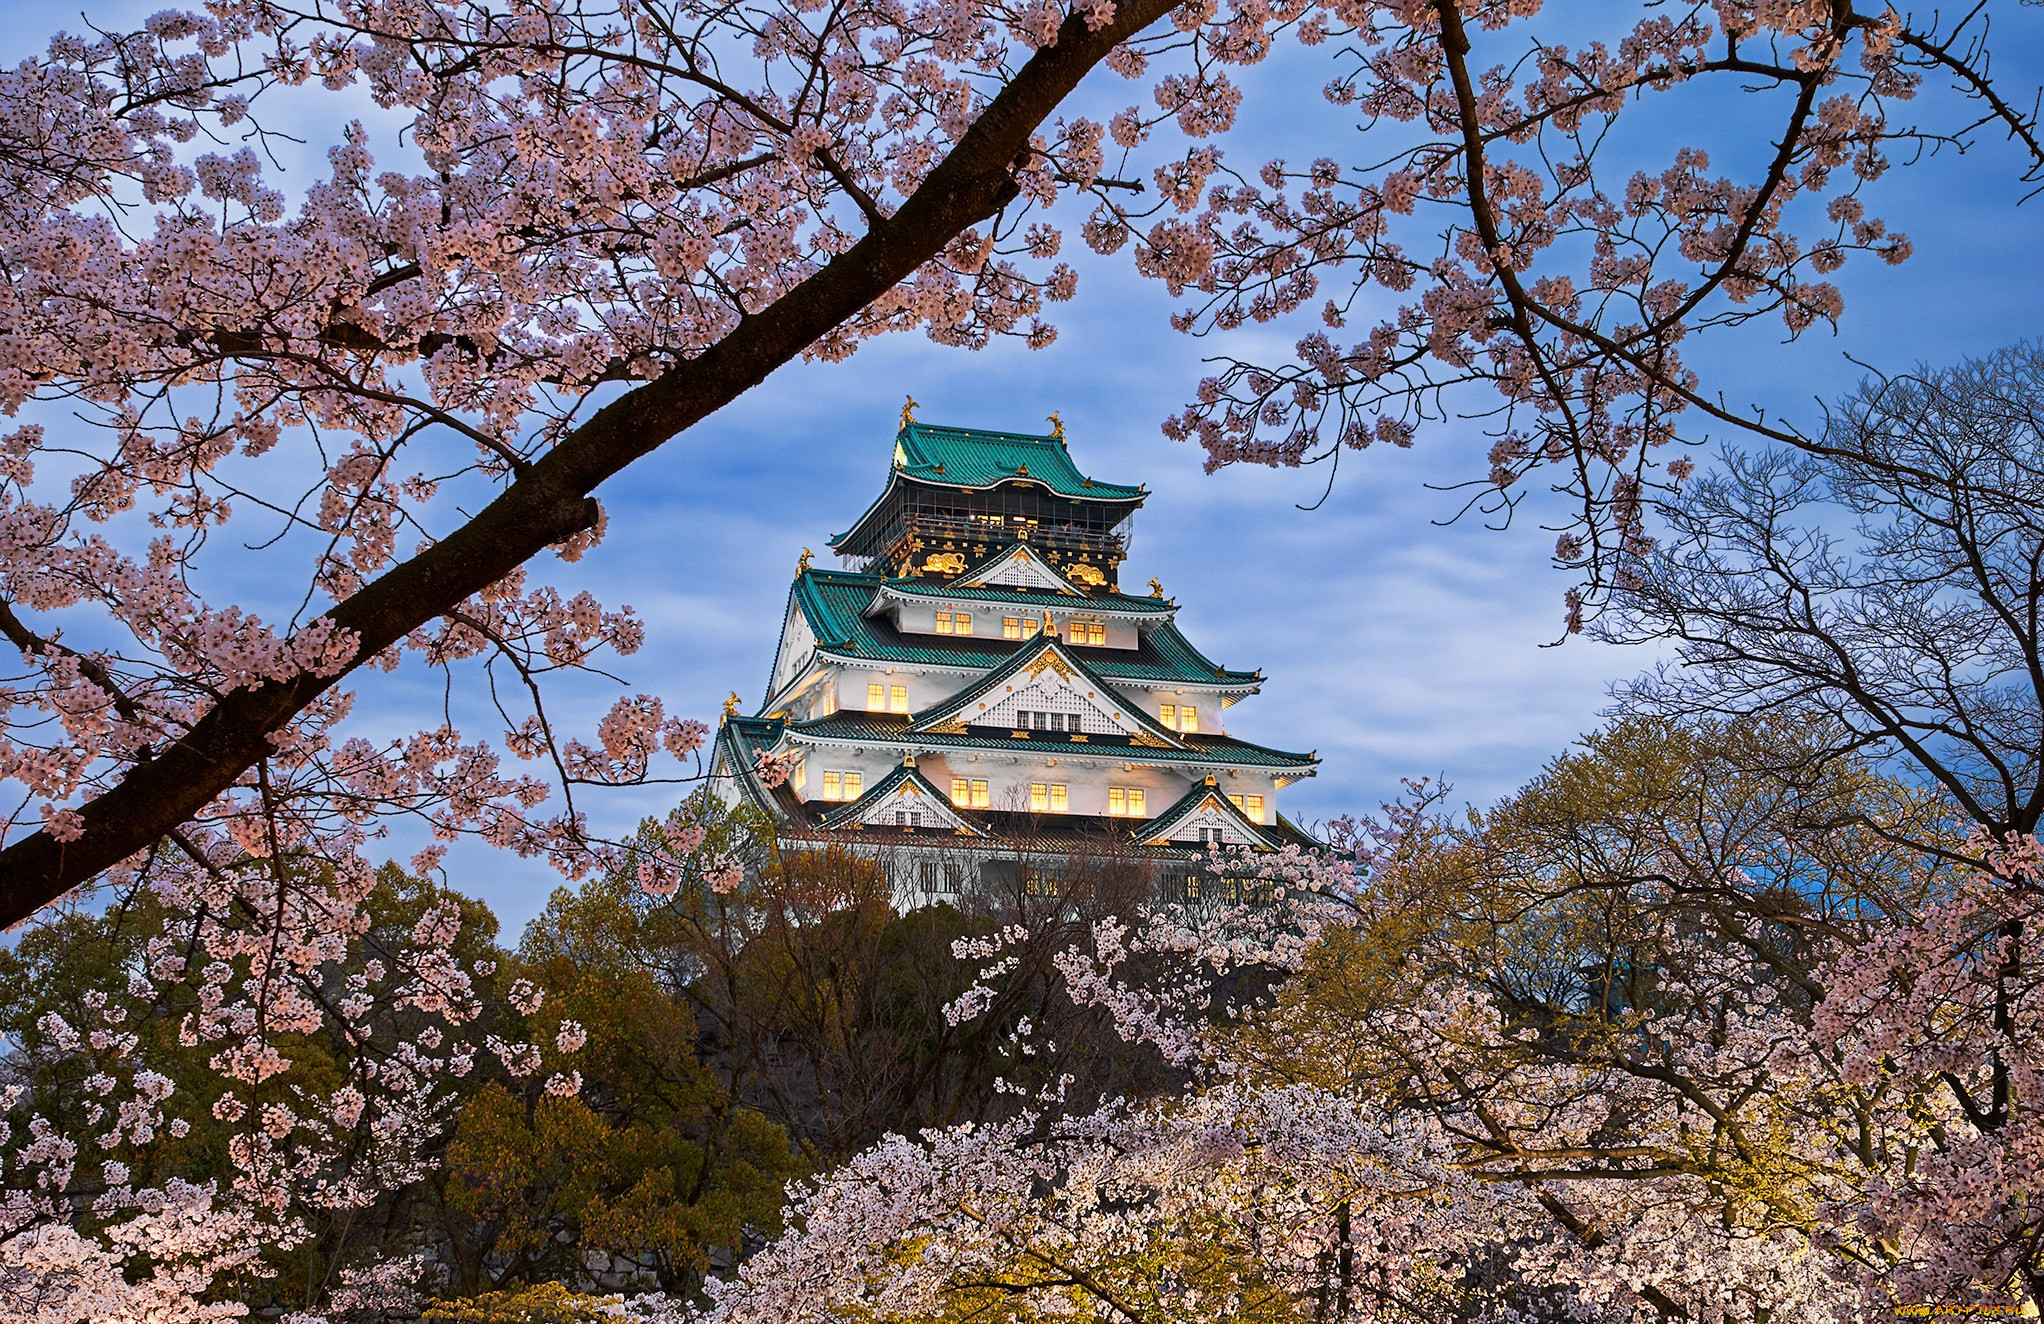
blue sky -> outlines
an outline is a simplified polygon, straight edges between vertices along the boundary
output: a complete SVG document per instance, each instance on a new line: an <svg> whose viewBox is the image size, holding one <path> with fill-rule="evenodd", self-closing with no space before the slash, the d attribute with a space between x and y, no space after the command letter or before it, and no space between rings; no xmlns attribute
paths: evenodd
<svg viewBox="0 0 2044 1324"><path fill-rule="evenodd" d="M845 364L796 364L657 453L604 493L612 532L582 563L541 572L638 608L648 623L647 647L617 668L632 689L661 693L674 708L711 721L728 690L759 702L796 556L847 527L882 485L903 395L913 393L924 421L1039 432L1057 409L1080 468L1103 479L1149 485L1123 582L1161 578L1191 639L1219 663L1268 673L1266 691L1229 712L1230 732L1271 745L1320 751L1322 775L1285 792L1280 807L1304 820L1375 807L1405 776L1446 775L1461 800L1486 802L1510 790L1597 720L1608 687L1651 659L1578 639L1554 649L1568 579L1546 561L1553 542L1537 500L1503 533L1472 519L1444 526L1458 499L1425 486L1480 475L1488 443L1471 428L1435 427L1410 451L1349 455L1329 498L1316 509L1324 474L1236 469L1205 476L1199 450L1163 439L1158 424L1184 402L1212 346L1172 332L1166 291L1131 274L1125 259L1083 264L1080 297L1060 311L1058 343L1038 353L1010 344L971 354L903 336L869 344ZM1860 376L1847 355L1888 367L1945 362L2044 331L2041 202L2018 208L2015 156L2004 144L1986 140L1963 158L1952 152L1890 174L1868 193L1869 208L1915 240L1916 257L1897 269L1859 260L1842 277L1849 304L1841 330L1784 346L1776 330L1757 326L1697 356L1729 397L1760 400L1805 421ZM1277 61L1253 74L1243 135L1228 144L1229 159L1251 170L1267 156L1379 156L1318 104L1325 72ZM487 896L511 928L533 914L559 879L541 866L465 849L450 858L451 882ZM2006 5L1995 72L2018 89L2044 82L2044 10ZM393 729L434 719L418 707L438 700L434 677L367 677L359 687L364 722ZM6 53L20 59L79 13L79 6L15 1ZM662 788L619 793L588 805L600 824L623 828L676 793ZM602 711L616 691L588 685L568 700L586 714ZM1103 102L1126 101L1126 85L1108 85ZM1717 124L1736 124L1742 107L1725 106Z"/></svg>

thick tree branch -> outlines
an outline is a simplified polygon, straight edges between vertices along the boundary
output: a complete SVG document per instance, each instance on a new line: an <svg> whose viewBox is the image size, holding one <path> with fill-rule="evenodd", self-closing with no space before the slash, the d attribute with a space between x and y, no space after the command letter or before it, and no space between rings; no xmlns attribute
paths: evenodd
<svg viewBox="0 0 2044 1324"><path fill-rule="evenodd" d="M302 675L231 692L174 744L131 769L117 784L81 807L84 835L68 843L40 831L0 851L0 924L16 924L68 891L158 840L232 786L272 748L270 738L354 669L547 548L594 526L598 514L592 495L604 481L744 393L937 255L957 233L998 213L1018 192L1011 165L1028 150L1030 137L1091 69L1115 47L1170 11L1172 0L1137 0L1119 5L1114 20L1096 32L1076 13L1061 26L1056 44L1038 51L997 96L895 215L877 224L848 251L695 358L603 408L511 484L474 518L422 553L390 570L326 614L360 641L348 666L333 676Z"/></svg>

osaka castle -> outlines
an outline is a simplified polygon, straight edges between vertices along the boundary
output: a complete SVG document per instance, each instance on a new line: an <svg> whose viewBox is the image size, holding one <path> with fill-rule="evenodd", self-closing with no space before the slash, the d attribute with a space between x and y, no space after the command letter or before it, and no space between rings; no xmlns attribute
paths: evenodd
<svg viewBox="0 0 2044 1324"><path fill-rule="evenodd" d="M1177 605L1152 578L1145 594L1120 591L1132 519L1148 492L1083 475L1069 452L1061 423L1044 436L922 424L905 407L882 489L867 509L828 544L848 569L815 568L805 548L790 591L764 699L748 717L734 694L716 740L711 773L726 800L748 802L772 815L786 838L843 842L906 862L897 884L954 893L1026 856L1053 877L1059 856L1112 854L1158 863L1160 877L1178 878L1215 843L1270 849L1313 840L1278 813L1278 792L1316 770L1318 758L1231 737L1226 714L1261 688L1264 674L1216 665L1179 630ZM790 773L773 787L758 774L763 754Z"/></svg>

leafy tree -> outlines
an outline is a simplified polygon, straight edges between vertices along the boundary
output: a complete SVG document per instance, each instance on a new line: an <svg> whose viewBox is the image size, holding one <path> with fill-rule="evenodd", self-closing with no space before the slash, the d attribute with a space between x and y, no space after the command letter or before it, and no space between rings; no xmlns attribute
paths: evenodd
<svg viewBox="0 0 2044 1324"><path fill-rule="evenodd" d="M550 992L524 1033L573 1054L575 1074L517 1094L494 1085L467 1102L455 1126L444 1188L460 1291L561 1279L573 1282L604 1266L676 1295L698 1291L718 1252L735 1259L749 1241L777 1229L784 1181L801 1170L785 1132L739 1101L700 1059L694 1015L635 959L630 937L637 918L632 908L560 892L521 943L519 971Z"/></svg>

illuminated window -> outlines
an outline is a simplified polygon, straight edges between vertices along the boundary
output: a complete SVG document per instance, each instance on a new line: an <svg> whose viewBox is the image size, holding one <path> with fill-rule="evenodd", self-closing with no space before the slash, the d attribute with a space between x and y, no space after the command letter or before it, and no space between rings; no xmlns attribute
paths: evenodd
<svg viewBox="0 0 2044 1324"><path fill-rule="evenodd" d="M862 773L855 771L845 771L843 775L843 798L847 800L855 800L863 793L863 782Z"/></svg>
<svg viewBox="0 0 2044 1324"><path fill-rule="evenodd" d="M1034 812L1069 813L1069 793L1067 784L1031 783L1030 788L1030 807Z"/></svg>
<svg viewBox="0 0 2044 1324"><path fill-rule="evenodd" d="M1041 625L1040 621L1033 617L1026 617L1022 619L1021 626L1023 637L1032 637L1038 633Z"/></svg>
<svg viewBox="0 0 2044 1324"><path fill-rule="evenodd" d="M890 687L888 710L895 713L905 713L909 712L908 701L908 694L906 685L894 685Z"/></svg>
<svg viewBox="0 0 2044 1324"><path fill-rule="evenodd" d="M867 710L877 712L886 711L886 689L884 685L879 683L868 683L867 688Z"/></svg>
<svg viewBox="0 0 2044 1324"><path fill-rule="evenodd" d="M935 633L942 635L953 634L953 618L951 613L946 611L938 611L935 616Z"/></svg>
<svg viewBox="0 0 2044 1324"><path fill-rule="evenodd" d="M970 804L970 786L966 778L953 778L951 782L951 800L955 805L966 806Z"/></svg>
<svg viewBox="0 0 2044 1324"><path fill-rule="evenodd" d="M1108 813L1112 816L1146 816L1146 791L1141 788L1110 787L1108 793Z"/></svg>
<svg viewBox="0 0 2044 1324"><path fill-rule="evenodd" d="M1178 721L1178 707L1174 704L1167 703L1160 706L1160 722L1167 728L1176 730Z"/></svg>
<svg viewBox="0 0 2044 1324"><path fill-rule="evenodd" d="M823 773L822 784L822 798L829 801L843 800L842 779L843 774L838 771L828 770Z"/></svg>
<svg viewBox="0 0 2044 1324"><path fill-rule="evenodd" d="M1071 639L1073 643L1098 645L1105 643L1105 628L1103 622L1093 621L1073 621L1071 629Z"/></svg>
<svg viewBox="0 0 2044 1324"><path fill-rule="evenodd" d="M955 634L968 636L973 634L973 626L971 613L959 612L954 615Z"/></svg>
<svg viewBox="0 0 2044 1324"><path fill-rule="evenodd" d="M1264 823L1264 797L1257 795L1247 795L1244 800L1243 808L1246 815L1253 821L1260 823Z"/></svg>
<svg viewBox="0 0 2044 1324"><path fill-rule="evenodd" d="M1183 733L1196 733L1199 728L1196 707L1187 703L1179 708L1177 730Z"/></svg>
<svg viewBox="0 0 2044 1324"><path fill-rule="evenodd" d="M798 761L794 766L790 779L793 788L798 794L806 787L806 761Z"/></svg>
<svg viewBox="0 0 2044 1324"><path fill-rule="evenodd" d="M1003 637L1007 639L1020 639L1022 636L1020 619L1015 617L1004 617L1003 622Z"/></svg>
<svg viewBox="0 0 2044 1324"><path fill-rule="evenodd" d="M990 795L988 781L981 779L973 779L970 784L971 808L986 808L990 806Z"/></svg>
<svg viewBox="0 0 2044 1324"><path fill-rule="evenodd" d="M1197 901L1200 895L1201 880L1198 875L1189 875L1184 878L1184 899L1188 901Z"/></svg>

